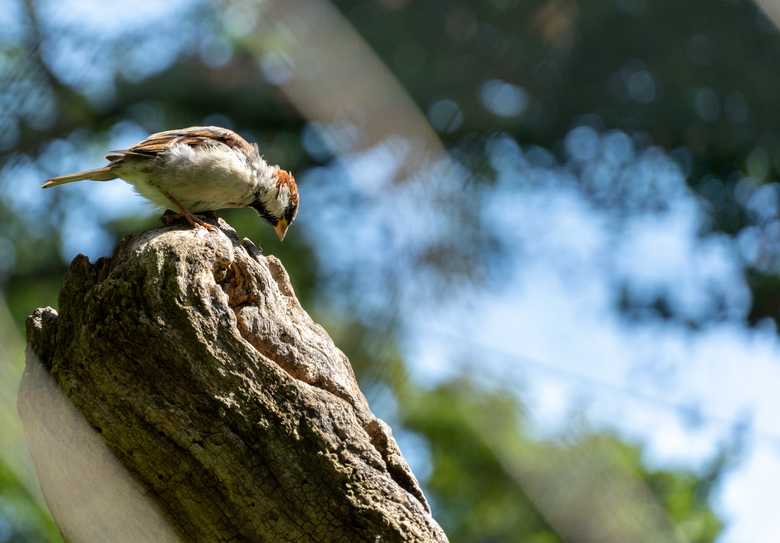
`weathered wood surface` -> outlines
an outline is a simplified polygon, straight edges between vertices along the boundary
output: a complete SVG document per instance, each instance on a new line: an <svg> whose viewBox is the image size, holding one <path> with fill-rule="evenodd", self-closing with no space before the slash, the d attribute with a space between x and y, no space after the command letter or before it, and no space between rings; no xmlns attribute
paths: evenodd
<svg viewBox="0 0 780 543"><path fill-rule="evenodd" d="M19 405L42 486L56 518L59 508L51 496L67 496L67 489L45 474L63 470L52 444L39 438L51 417L40 400L40 364L131 475L130 479L155 502L152 515L167 518L182 541L223 542L259 541L372 542L447 541L387 426L371 413L346 357L300 306L284 268L274 256L264 256L247 239L242 242L223 220L217 233L175 226L152 230L126 239L111 258L92 263L78 256L71 265L61 293L59 314L50 308L37 309L28 321L28 368L20 392ZM70 542L91 541L74 527L74 519L58 518L59 526L68 525ZM88 490L80 489L76 500L89 499Z"/></svg>

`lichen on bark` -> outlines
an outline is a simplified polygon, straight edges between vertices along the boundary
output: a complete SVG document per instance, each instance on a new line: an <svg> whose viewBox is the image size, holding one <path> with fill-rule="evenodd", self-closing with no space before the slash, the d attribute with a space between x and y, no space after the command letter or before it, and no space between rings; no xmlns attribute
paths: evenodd
<svg viewBox="0 0 780 543"><path fill-rule="evenodd" d="M134 479L157 501L183 540L216 542L261 541L446 541L446 537L433 518L420 488L386 424L372 414L347 359L324 330L302 309L280 260L263 254L247 240L243 240L221 219L219 233L173 226L152 230L123 240L113 257L92 263L80 256L72 262L61 293L59 314L50 308L36 310L28 321L28 374L32 360L38 360ZM20 411L27 428L38 416L31 376L20 390ZM43 461L32 445L35 463Z"/></svg>

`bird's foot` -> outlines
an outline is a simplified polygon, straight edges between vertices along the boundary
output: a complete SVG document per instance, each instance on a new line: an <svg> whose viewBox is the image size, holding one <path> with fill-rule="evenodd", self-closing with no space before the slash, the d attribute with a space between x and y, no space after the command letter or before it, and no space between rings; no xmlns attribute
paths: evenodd
<svg viewBox="0 0 780 543"><path fill-rule="evenodd" d="M220 229L213 225L202 219L196 215L192 215L190 218L184 217L191 223L193 227L199 226L204 228L210 232L216 232Z"/></svg>
<svg viewBox="0 0 780 543"><path fill-rule="evenodd" d="M166 210L161 217L161 222L167 226L172 226L183 219L194 228L200 227L205 229L210 232L215 232L219 230L217 227L207 222L201 218L188 212L184 213L177 213L171 210ZM211 212L209 212L205 215L209 218L214 218L217 216Z"/></svg>
<svg viewBox="0 0 780 543"><path fill-rule="evenodd" d="M172 194L166 192L162 192L178 209L181 215L193 228L199 226L210 232L215 232L219 230L216 226L208 223L202 219L194 215L177 200Z"/></svg>

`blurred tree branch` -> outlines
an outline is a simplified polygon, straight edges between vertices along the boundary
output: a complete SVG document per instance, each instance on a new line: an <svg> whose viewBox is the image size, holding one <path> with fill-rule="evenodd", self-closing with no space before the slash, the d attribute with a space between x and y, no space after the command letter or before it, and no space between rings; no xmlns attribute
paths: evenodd
<svg viewBox="0 0 780 543"><path fill-rule="evenodd" d="M125 240L112 258L92 264L82 256L73 261L61 293L59 315L51 308L37 310L28 322L28 364L18 402L44 492L65 537L71 542L92 541L104 526L103 541L141 541L151 523L131 517L137 507L122 511L123 536L102 512L129 494L154 494L183 541L446 541L446 537L431 516L424 496L385 423L371 413L346 357L301 307L279 260L260 255L258 249L221 221L221 234L171 228L150 231ZM146 491L140 492L111 480L95 481L95 473L68 464L67 455L57 448L67 442L83 448L77 459L91 452L86 440L74 440L69 421L57 423L62 409L45 409L51 392L42 393L41 383L49 375L123 464ZM78 522L92 506L91 523ZM160 513L153 507L150 514L159 521Z"/></svg>
<svg viewBox="0 0 780 543"><path fill-rule="evenodd" d="M174 114L179 113L184 119L184 124L196 122L192 117L200 117L219 103L219 113L231 119L239 119L243 126L251 126L275 134L299 132L304 123L290 107L248 65L249 59L235 61L220 69L209 68L196 58L184 58L165 72L139 82L117 79L115 96L110 102L101 106L93 105L83 97L60 82L54 87L58 114L55 122L46 128L34 128L22 124L16 146L0 154L0 162L21 154L35 155L53 140L67 136L77 129L87 129L100 133L119 121L133 118L133 108L141 103L166 105L175 104ZM163 121L161 126L145 127L150 130L171 128L161 119L157 121ZM209 88L209 93L193 93L192 88ZM50 73L51 80L57 81L56 76Z"/></svg>

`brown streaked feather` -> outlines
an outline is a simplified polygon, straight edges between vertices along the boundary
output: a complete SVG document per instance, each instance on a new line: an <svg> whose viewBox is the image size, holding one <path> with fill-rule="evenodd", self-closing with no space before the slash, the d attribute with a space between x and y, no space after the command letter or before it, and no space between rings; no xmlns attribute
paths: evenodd
<svg viewBox="0 0 780 543"><path fill-rule="evenodd" d="M290 204L297 206L298 204L298 194L297 185L291 173L284 170L280 169L276 172L277 186L278 187L285 185L289 188L290 194Z"/></svg>
<svg viewBox="0 0 780 543"><path fill-rule="evenodd" d="M258 151L257 146L250 144L235 132L224 128L210 126L208 127L194 127L165 131L153 134L126 150L113 151L106 155L107 160L115 162L127 157L154 158L176 144L183 144L195 147L223 144L230 148L243 152L247 155L251 155Z"/></svg>
<svg viewBox="0 0 780 543"><path fill-rule="evenodd" d="M112 165L107 166L107 167L83 171L48 179L42 186L42 188L48 188L64 184L83 180L106 181L116 178L116 176L112 171Z"/></svg>

